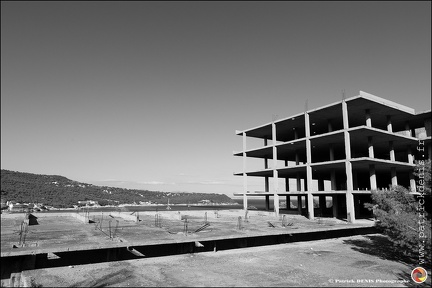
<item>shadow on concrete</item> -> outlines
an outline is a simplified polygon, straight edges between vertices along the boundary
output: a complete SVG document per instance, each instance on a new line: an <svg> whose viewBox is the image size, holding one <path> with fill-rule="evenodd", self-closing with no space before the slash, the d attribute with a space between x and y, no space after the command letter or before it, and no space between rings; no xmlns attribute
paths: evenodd
<svg viewBox="0 0 432 288"><path fill-rule="evenodd" d="M135 276L131 275L133 274L130 269L122 269L116 272L112 273L107 268L108 275L104 275L101 277L97 279L93 276L92 279L87 279L83 281L74 283L69 287L98 287L119 286L123 286L121 284Z"/></svg>
<svg viewBox="0 0 432 288"><path fill-rule="evenodd" d="M29 217L29 225L39 225L38 220L37 222L38 217L34 216L33 214L29 214L28 219Z"/></svg>
<svg viewBox="0 0 432 288"><path fill-rule="evenodd" d="M416 259L406 256L396 250L393 246L391 241L386 236L382 235L369 235L363 237L367 239L361 240L356 239L344 240L343 243L346 244L351 245L353 250L366 254L380 257L382 259L394 261L407 265L415 265Z"/></svg>

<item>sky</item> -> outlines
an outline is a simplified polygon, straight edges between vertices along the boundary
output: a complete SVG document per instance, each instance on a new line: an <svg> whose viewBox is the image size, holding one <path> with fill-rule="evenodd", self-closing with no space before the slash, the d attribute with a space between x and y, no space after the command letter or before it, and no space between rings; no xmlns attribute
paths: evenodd
<svg viewBox="0 0 432 288"><path fill-rule="evenodd" d="M233 151L242 151L242 138L234 132L271 122L274 117L283 118L303 112L306 99L309 110L341 100L343 88L347 97L359 95L359 90L423 111L431 108L431 1L336 2L233 2L151 2L79 1L75 2L1 1L1 169L39 174L60 175L80 182L135 189L233 194L242 191L243 179L232 174L242 171L242 158L233 156ZM263 179L253 179L248 182L251 190L263 190ZM259 145L250 139L251 146Z"/></svg>

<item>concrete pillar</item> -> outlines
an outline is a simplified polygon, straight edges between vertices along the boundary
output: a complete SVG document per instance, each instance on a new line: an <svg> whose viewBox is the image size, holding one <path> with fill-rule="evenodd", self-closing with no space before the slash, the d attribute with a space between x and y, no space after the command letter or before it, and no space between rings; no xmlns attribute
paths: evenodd
<svg viewBox="0 0 432 288"><path fill-rule="evenodd" d="M391 161L395 161L395 155L393 141L389 141L390 158Z"/></svg>
<svg viewBox="0 0 432 288"><path fill-rule="evenodd" d="M295 152L295 159L296 165L299 165L300 161L299 160L299 154L297 150Z"/></svg>
<svg viewBox="0 0 432 288"><path fill-rule="evenodd" d="M301 214L302 208L302 196L297 196L297 204L298 202L297 207L297 209L299 213L300 214Z"/></svg>
<svg viewBox="0 0 432 288"><path fill-rule="evenodd" d="M270 192L269 185L269 177L267 176L265 176L265 192Z"/></svg>
<svg viewBox="0 0 432 288"><path fill-rule="evenodd" d="M387 131L389 132L393 132L392 128L392 124L391 117L389 114L387 117Z"/></svg>
<svg viewBox="0 0 432 288"><path fill-rule="evenodd" d="M371 127L372 127L372 123L371 119L370 110L368 109L365 110L366 126Z"/></svg>
<svg viewBox="0 0 432 288"><path fill-rule="evenodd" d="M296 174L296 183L297 191L301 191L301 181L300 174L298 171Z"/></svg>
<svg viewBox="0 0 432 288"><path fill-rule="evenodd" d="M405 135L407 136L411 136L411 131L410 126L408 121L406 121L405 124Z"/></svg>
<svg viewBox="0 0 432 288"><path fill-rule="evenodd" d="M373 142L373 138L372 136L368 136L368 154L369 158L374 158L374 151Z"/></svg>
<svg viewBox="0 0 432 288"><path fill-rule="evenodd" d="M353 195L355 206L354 205L355 209L355 215L357 215L357 217L360 217L360 208L362 205L361 198L360 200L360 195Z"/></svg>
<svg viewBox="0 0 432 288"><path fill-rule="evenodd" d="M269 165L268 167L268 158L264 158L264 165L265 169L268 169ZM267 146L268 144L268 139L265 138L264 141L264 146Z"/></svg>
<svg viewBox="0 0 432 288"><path fill-rule="evenodd" d="M338 216L338 196L336 195L332 195L332 203L333 217L337 218L336 217Z"/></svg>
<svg viewBox="0 0 432 288"><path fill-rule="evenodd" d="M431 159L432 150L432 146L430 142L428 145L428 149L427 147L428 151L428 159L431 160L432 158Z"/></svg>
<svg viewBox="0 0 432 288"><path fill-rule="evenodd" d="M285 178L285 183L287 193L289 190L290 192L289 183L289 178Z"/></svg>
<svg viewBox="0 0 432 288"><path fill-rule="evenodd" d="M412 149L410 145L409 144L407 148L408 158L408 163L410 164L414 164L413 154L412 153Z"/></svg>
<svg viewBox="0 0 432 288"><path fill-rule="evenodd" d="M330 161L334 161L335 160L334 153L334 146L333 144L329 144Z"/></svg>
<svg viewBox="0 0 432 288"><path fill-rule="evenodd" d="M273 121L272 125L273 155L273 177L274 183L273 187L274 197L274 206L275 216L278 217L279 215L279 208L278 181L277 160L276 133L276 126L274 122Z"/></svg>
<svg viewBox="0 0 432 288"><path fill-rule="evenodd" d="M349 127L347 103L343 99L342 103L342 107L343 121L344 131L345 149L345 153L346 157L345 166L347 181L346 203L347 211L347 220L352 223L356 222L355 221L354 201L353 192L353 180L352 171L351 156L350 139L350 135L348 131Z"/></svg>
<svg viewBox="0 0 432 288"><path fill-rule="evenodd" d="M265 204L266 210L270 210L270 202L269 195L266 195L265 198L265 202L266 206Z"/></svg>
<svg viewBox="0 0 432 288"><path fill-rule="evenodd" d="M426 137L430 137L431 135L431 119L429 118L430 119L425 119L424 121L424 125L426 133Z"/></svg>
<svg viewBox="0 0 432 288"><path fill-rule="evenodd" d="M391 178L392 186L397 186L398 184L397 178L396 167L391 167Z"/></svg>
<svg viewBox="0 0 432 288"><path fill-rule="evenodd" d="M306 173L306 179L305 186L307 186L306 190L307 192L307 209L310 221L314 219L314 208L313 204L312 183L312 167L310 166L312 162L311 157L311 151L310 130L310 124L309 115L306 111L305 113L305 117L306 139Z"/></svg>
<svg viewBox="0 0 432 288"><path fill-rule="evenodd" d="M334 168L330 170L331 176L330 174L331 178L331 190L335 191L336 189L337 191L336 186L336 172Z"/></svg>
<svg viewBox="0 0 432 288"><path fill-rule="evenodd" d="M290 210L290 197L288 194L286 197L286 210Z"/></svg>
<svg viewBox="0 0 432 288"><path fill-rule="evenodd" d="M370 184L371 190L377 190L377 183L376 179L375 166L374 164L370 164L369 167L370 180Z"/></svg>
<svg viewBox="0 0 432 288"><path fill-rule="evenodd" d="M247 194L246 196L247 190L247 182L246 163L246 132L244 132L242 133L243 143L243 200L244 210L246 211L248 206L247 203Z"/></svg>
<svg viewBox="0 0 432 288"><path fill-rule="evenodd" d="M293 128L294 132L294 139L298 139L298 133L297 128Z"/></svg>
<svg viewBox="0 0 432 288"><path fill-rule="evenodd" d="M332 124L332 120L330 118L328 121L328 132L332 132L333 130Z"/></svg>
<svg viewBox="0 0 432 288"><path fill-rule="evenodd" d="M410 188L411 192L417 192L416 189L416 183L415 178L412 172L410 172L409 175L410 184Z"/></svg>
<svg viewBox="0 0 432 288"><path fill-rule="evenodd" d="M319 191L323 191L325 190L324 185L324 179L321 177L319 177L318 180L318 189Z"/></svg>
<svg viewBox="0 0 432 288"><path fill-rule="evenodd" d="M324 210L326 207L326 200L324 195L320 195L319 198L319 205L321 213L322 216L324 214Z"/></svg>

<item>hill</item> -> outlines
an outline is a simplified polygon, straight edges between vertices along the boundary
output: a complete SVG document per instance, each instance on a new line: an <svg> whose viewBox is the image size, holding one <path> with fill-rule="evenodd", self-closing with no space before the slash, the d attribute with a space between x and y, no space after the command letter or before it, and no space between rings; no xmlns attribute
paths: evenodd
<svg viewBox="0 0 432 288"><path fill-rule="evenodd" d="M166 204L169 198L170 204L195 204L202 200L208 200L214 203L234 203L234 201L226 195L213 193L197 193L175 192L177 193L122 188L103 186L97 186L90 184L74 181L62 176L54 175L44 175L12 171L1 169L1 198L2 202L9 201L16 201L22 203L40 203L51 206L61 208L71 207L79 201L91 200L98 201L100 205L139 204L139 202L151 202L155 203Z"/></svg>

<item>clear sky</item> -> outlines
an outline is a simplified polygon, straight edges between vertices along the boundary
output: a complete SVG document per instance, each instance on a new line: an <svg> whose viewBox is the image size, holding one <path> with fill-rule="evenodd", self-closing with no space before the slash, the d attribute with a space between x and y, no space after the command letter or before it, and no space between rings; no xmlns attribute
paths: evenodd
<svg viewBox="0 0 432 288"><path fill-rule="evenodd" d="M357 95L361 90L422 111L431 108L431 1L351 2L104 2L15 2L1 1L1 168L15 171L66 176L73 180L102 185L165 191L233 193L242 191L242 178L232 174L242 170L242 158L232 156L234 150L242 150L242 138L234 132L271 122L273 115L283 118L303 111L306 98L310 109L338 101L344 88L348 97ZM251 183L258 190L263 190L263 180Z"/></svg>

